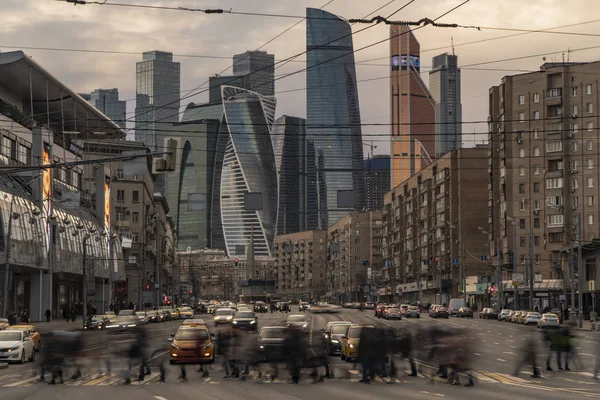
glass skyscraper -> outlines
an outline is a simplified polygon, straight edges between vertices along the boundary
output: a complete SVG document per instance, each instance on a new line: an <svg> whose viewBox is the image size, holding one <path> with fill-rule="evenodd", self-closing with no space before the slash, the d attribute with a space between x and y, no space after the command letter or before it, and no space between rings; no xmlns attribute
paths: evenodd
<svg viewBox="0 0 600 400"><path fill-rule="evenodd" d="M119 101L119 94L118 89L114 88L112 89L97 89L92 92L86 100L87 100L96 108L124 129L126 128L126 101Z"/></svg>
<svg viewBox="0 0 600 400"><path fill-rule="evenodd" d="M264 96L273 96L275 92L274 82L275 64L274 54L269 54L263 51L246 51L245 53L234 55L233 60L233 74L236 76L247 76L248 80L243 87ZM230 83L231 86L240 86L236 83Z"/></svg>
<svg viewBox="0 0 600 400"><path fill-rule="evenodd" d="M316 179L308 182L315 186L319 197L317 206L308 210L309 219L316 218L318 224L317 229L326 229L354 209L362 210L364 203L364 185L362 135L351 27L347 21L323 10L307 8L307 51L307 123L306 132L307 140L314 144ZM338 191L353 191L353 207L338 207Z"/></svg>
<svg viewBox="0 0 600 400"><path fill-rule="evenodd" d="M219 135L216 162L220 163L219 146L225 146L220 174L220 180L217 184L220 194L220 213L225 244L228 255L243 255L252 236L254 244L254 254L258 256L272 256L272 247L276 229L278 203L277 172L271 137L271 131L274 120L275 106L275 98L271 96L261 96L257 93L244 89L228 86L222 86L222 92L224 116L224 124ZM245 193L262 193L262 210L248 210L245 206Z"/></svg>

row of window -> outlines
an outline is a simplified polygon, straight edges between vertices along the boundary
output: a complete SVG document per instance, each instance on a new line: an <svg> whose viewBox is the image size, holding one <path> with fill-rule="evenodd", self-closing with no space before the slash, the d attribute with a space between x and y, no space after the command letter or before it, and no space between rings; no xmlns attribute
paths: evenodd
<svg viewBox="0 0 600 400"><path fill-rule="evenodd" d="M546 93L546 97L562 97L562 88L552 88L551 89L547 89ZM593 84L585 84L585 95L593 95ZM526 95L518 95L518 104L523 106L526 102ZM533 93L532 96L533 103L540 103L540 93ZM571 97L576 97L578 94L578 87L574 85L571 89Z"/></svg>
<svg viewBox="0 0 600 400"><path fill-rule="evenodd" d="M120 202L125 202L125 190L120 189L118 190L117 191L117 202L122 203ZM132 202L136 203L140 201L140 194L138 190L133 190L132 193Z"/></svg>

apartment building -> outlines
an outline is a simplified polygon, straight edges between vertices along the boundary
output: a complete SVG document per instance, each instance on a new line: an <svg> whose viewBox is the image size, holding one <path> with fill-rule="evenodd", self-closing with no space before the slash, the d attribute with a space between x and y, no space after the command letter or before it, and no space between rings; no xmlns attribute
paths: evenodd
<svg viewBox="0 0 600 400"><path fill-rule="evenodd" d="M577 244L580 239L585 243L599 237L599 215L600 183L599 179L600 147L598 106L599 102L598 81L600 77L600 62L587 63L546 63L536 72L504 77L500 85L492 87L489 92L489 196L488 200L490 243L491 254L498 254L506 272L503 278L508 281L514 273L527 279L534 270L536 304L557 306L565 277L564 266L569 264L565 253L571 244ZM586 273L586 279L595 274L595 267ZM505 289L509 294L512 289L512 282L507 283Z"/></svg>
<svg viewBox="0 0 600 400"><path fill-rule="evenodd" d="M283 235L275 237L274 244L275 268L275 295L283 300L300 300L319 299L327 291L326 278L327 246L327 231L321 230L312 230Z"/></svg>
<svg viewBox="0 0 600 400"><path fill-rule="evenodd" d="M383 265L382 247L383 241L382 212L378 211L363 213L352 213L348 214L329 227L327 234L329 253L327 268L328 293L331 299L342 302L371 301L376 294L372 288L381 276Z"/></svg>
<svg viewBox="0 0 600 400"><path fill-rule="evenodd" d="M486 194L487 175L485 170L487 146L482 145L474 148L464 148L450 151L386 194L384 201L383 220L383 256L386 266L383 278L383 288L379 287L379 296L390 301L401 301L413 303L443 303L459 295L465 275L489 276L492 272L491 266L484 260L489 251L487 247L487 236L481 232L487 225Z"/></svg>

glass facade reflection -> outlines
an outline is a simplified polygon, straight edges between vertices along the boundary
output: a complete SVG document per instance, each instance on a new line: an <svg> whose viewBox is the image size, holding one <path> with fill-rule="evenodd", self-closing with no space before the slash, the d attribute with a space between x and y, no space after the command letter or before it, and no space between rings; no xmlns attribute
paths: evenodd
<svg viewBox="0 0 600 400"><path fill-rule="evenodd" d="M256 93L235 87L222 86L223 106L228 133L223 159L220 186L220 209L223 234L227 251L230 256L239 253L238 249L247 246L252 235L254 239L254 253L258 256L271 256L276 227L278 202L277 173L270 133L274 119L275 105L275 97L263 97ZM262 193L262 211L246 210L244 206L244 196L245 192Z"/></svg>
<svg viewBox="0 0 600 400"><path fill-rule="evenodd" d="M337 198L339 190L354 190L354 209L362 209L364 201L364 188L362 134L353 50L352 32L348 22L328 12L319 9L307 8L307 99L307 139L314 143L315 150L316 180L308 181L317 188L309 188L318 194L318 206L308 210L308 219L317 220L317 229L326 229L353 209L338 209Z"/></svg>

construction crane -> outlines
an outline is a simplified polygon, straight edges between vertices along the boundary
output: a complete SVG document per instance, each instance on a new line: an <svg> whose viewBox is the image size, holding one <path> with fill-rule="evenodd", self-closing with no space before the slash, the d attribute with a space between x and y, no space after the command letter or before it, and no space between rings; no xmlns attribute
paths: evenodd
<svg viewBox="0 0 600 400"><path fill-rule="evenodd" d="M371 142L370 140L370 144L364 143L363 142L363 146L366 146L370 148L370 154L368 154L368 159L370 159L374 157L374 149L375 149L379 146L374 145L372 140Z"/></svg>

